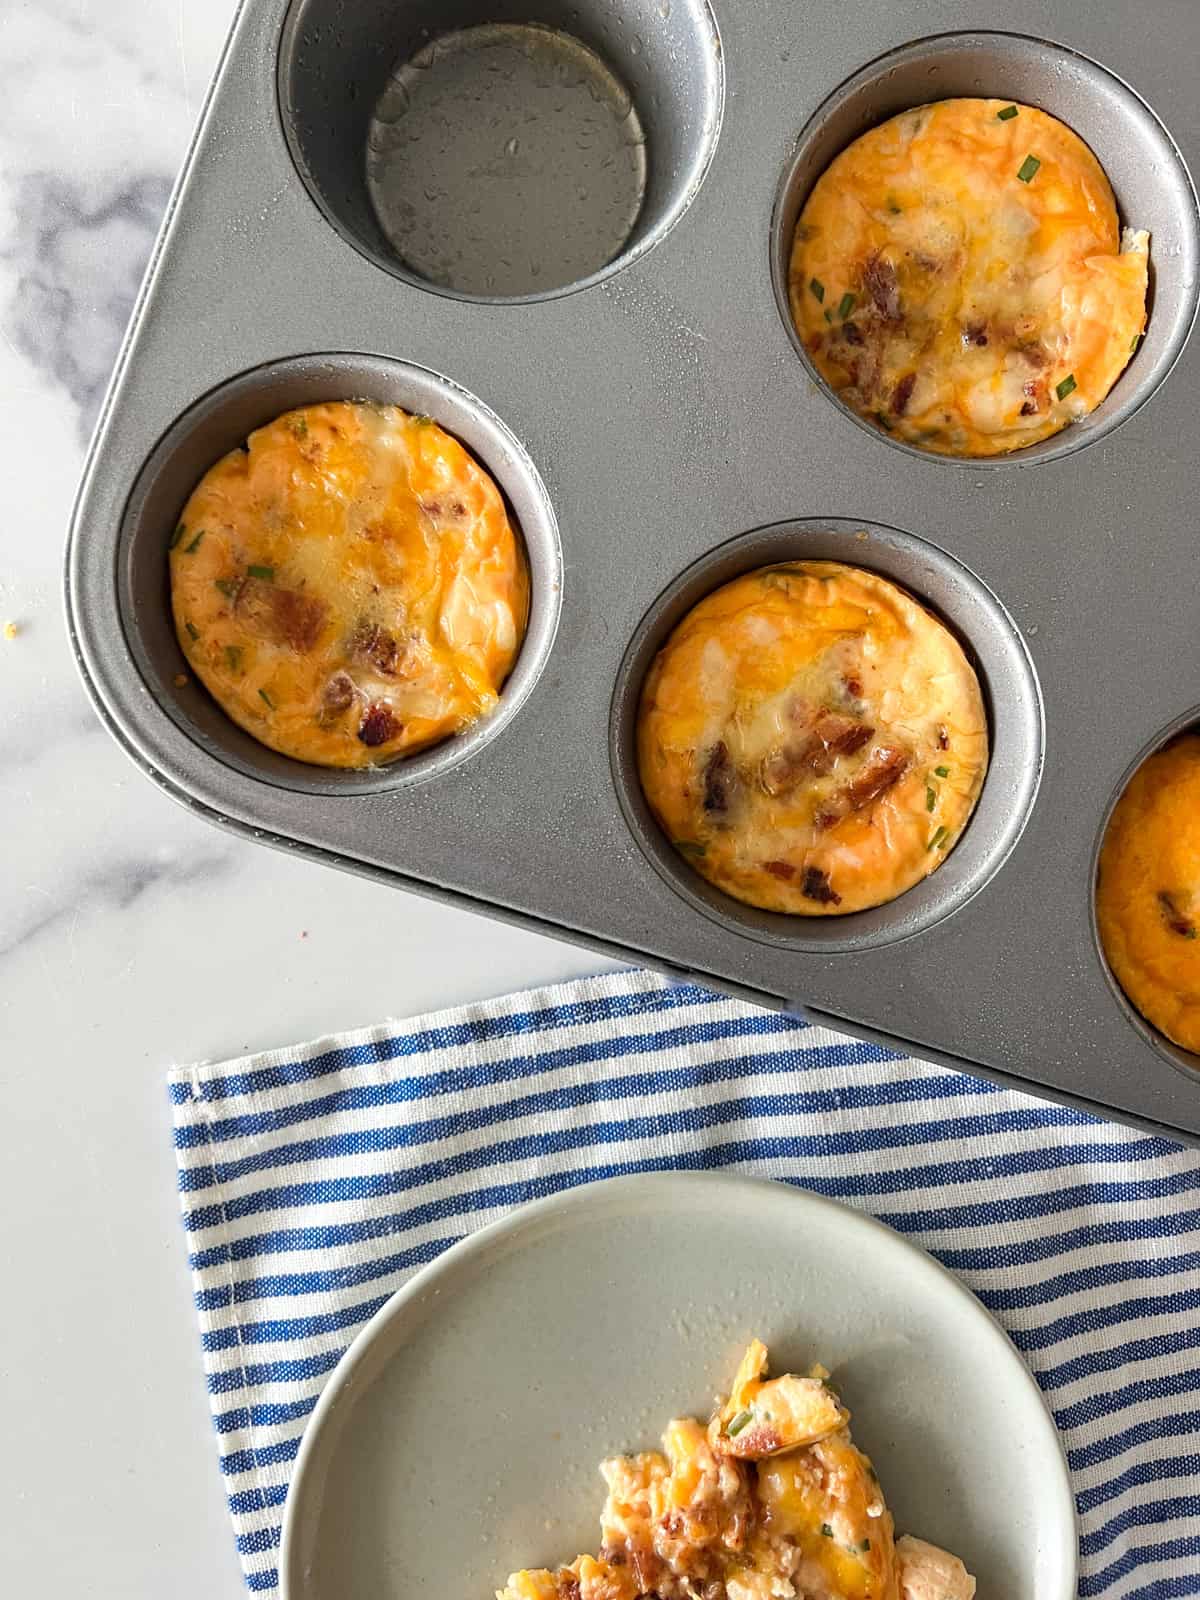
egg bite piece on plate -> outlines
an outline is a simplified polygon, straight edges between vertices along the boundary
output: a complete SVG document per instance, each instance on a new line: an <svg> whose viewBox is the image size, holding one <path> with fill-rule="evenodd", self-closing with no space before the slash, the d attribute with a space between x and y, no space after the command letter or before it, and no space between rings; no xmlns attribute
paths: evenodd
<svg viewBox="0 0 1200 1600"><path fill-rule="evenodd" d="M643 793L664 831L697 872L733 898L763 909L806 916L839 915L888 902L934 871L959 839L982 788L988 757L987 721L979 681L956 637L910 595L874 572L830 561L801 561L748 572L702 599L675 628L647 674L638 710L638 764Z"/></svg>
<svg viewBox="0 0 1200 1600"><path fill-rule="evenodd" d="M558 1569L526 1569L512 1575L496 1600L973 1600L976 1583L958 1557L915 1538L895 1539L893 1522L872 1464L850 1439L847 1410L830 1388L824 1367L803 1378L791 1374L765 1381L766 1351L756 1340L744 1359L732 1392L705 1426L691 1417L672 1420L663 1436L663 1450L611 1458L600 1465L609 1492L601 1516L601 1547L597 1557L585 1555ZM797 1384L824 1387L829 1401L821 1422L806 1403L804 1428L781 1447L777 1423L792 1417ZM728 1447L741 1439L738 1455Z"/></svg>
<svg viewBox="0 0 1200 1600"><path fill-rule="evenodd" d="M1143 230L1120 229L1112 187L1094 154L1070 128L1039 109L1000 100L954 98L905 111L858 138L833 161L816 183L798 218L790 260L789 297L794 324L820 375L853 409L902 441L936 453L974 458L1011 452L1049 437L1098 407L1127 365L1145 326L1149 238Z"/></svg>
<svg viewBox="0 0 1200 1600"><path fill-rule="evenodd" d="M1134 774L1114 809L1101 849L1096 904L1099 933L1110 967L1127 996L1147 1020L1182 1048L1200 1053L1200 735L1191 732L1150 756Z"/></svg>
<svg viewBox="0 0 1200 1600"><path fill-rule="evenodd" d="M526 622L529 586L524 551L493 480L458 441L426 417L366 402L327 402L292 411L259 429L206 473L188 501L170 544L170 578L175 630L192 670L233 721L266 746L304 763L356 769L388 762L464 730L493 708L518 653Z"/></svg>

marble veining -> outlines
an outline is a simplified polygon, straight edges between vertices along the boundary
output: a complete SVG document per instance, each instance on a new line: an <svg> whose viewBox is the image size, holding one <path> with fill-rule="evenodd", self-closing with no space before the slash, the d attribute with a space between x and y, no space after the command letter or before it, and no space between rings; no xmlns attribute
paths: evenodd
<svg viewBox="0 0 1200 1600"><path fill-rule="evenodd" d="M140 775L99 724L76 675L61 602L64 539L88 437L159 222L234 9L234 0L0 0L0 456L5 466L4 516L0 519L0 1086L0 1280L9 1314L0 1320L0 1505L5 1506L4 1591L48 1600L233 1599L243 1594L211 1435L174 1184L164 1074L170 1064L234 1054L601 968L598 958L215 831Z"/></svg>
<svg viewBox="0 0 1200 1600"><path fill-rule="evenodd" d="M171 188L170 179L163 175L116 176L105 185L77 183L62 173L28 173L17 179L16 203L22 226L9 259L17 276L9 314L9 338L38 371L64 388L76 406L79 437L85 445L90 436L118 349Z"/></svg>

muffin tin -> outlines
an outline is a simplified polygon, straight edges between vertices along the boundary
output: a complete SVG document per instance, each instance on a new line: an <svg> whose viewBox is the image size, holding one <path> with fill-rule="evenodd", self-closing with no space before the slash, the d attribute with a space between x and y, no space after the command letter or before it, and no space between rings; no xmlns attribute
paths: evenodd
<svg viewBox="0 0 1200 1600"><path fill-rule="evenodd" d="M1172 1048L1132 1014L1099 953L1092 901L1098 840L1122 783L1145 752L1200 715L1191 507L1200 486L1192 420L1200 383L1194 342L1200 220L1187 164L1200 150L1190 73L1200 20L1166 0L1137 13L1013 0L1005 33L979 32L971 5L851 0L830 14L780 3L690 0L245 0L145 283L85 471L68 551L68 609L78 662L101 716L138 765L191 810L253 838L705 983L930 1058L1200 1143L1200 1061ZM353 774L306 767L270 752L232 726L187 673L169 621L165 546L181 507L203 471L251 430L289 407L334 397L386 400L432 415L471 449L504 490L531 557L530 632L496 714L463 737L391 767ZM815 379L786 315L786 253L797 211L820 170L855 135L903 107L950 95L998 96L1041 106L1081 133L1110 174L1123 221L1152 230L1148 334L1109 399L1086 421L1016 457L972 462L926 457L860 422ZM686 607L725 579L759 564L807 556L849 560L900 581L954 627L977 667L988 702L994 756L976 815L939 871L888 906L842 918L791 919L751 910L711 890L666 843L646 811L631 755L638 689L651 656ZM372 208L365 175L367 128L393 68L448 30L513 23L565 29L600 57L629 91L646 143L645 201L624 247L582 278L491 298L420 280L389 245Z"/></svg>

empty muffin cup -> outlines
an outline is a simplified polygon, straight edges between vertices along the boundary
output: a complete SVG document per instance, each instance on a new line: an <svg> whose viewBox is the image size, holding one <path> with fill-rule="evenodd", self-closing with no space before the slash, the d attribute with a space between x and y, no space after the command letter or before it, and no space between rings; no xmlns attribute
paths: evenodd
<svg viewBox="0 0 1200 1600"><path fill-rule="evenodd" d="M649 249L683 213L708 166L720 122L722 66L715 25L705 0L621 0L615 7L544 0L511 16L505 8L474 3L385 5L379 0L293 0L278 61L283 124L299 171L328 220L373 261L400 277L465 299L538 299L592 282Z"/></svg>

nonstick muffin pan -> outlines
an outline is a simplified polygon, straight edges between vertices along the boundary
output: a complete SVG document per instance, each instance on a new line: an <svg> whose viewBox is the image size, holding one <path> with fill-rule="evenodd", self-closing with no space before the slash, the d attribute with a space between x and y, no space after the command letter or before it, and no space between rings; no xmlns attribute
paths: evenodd
<svg viewBox="0 0 1200 1600"><path fill-rule="evenodd" d="M574 4L465 0L250 0L242 7L146 282L90 456L70 538L67 603L79 665L106 724L139 766L186 806L248 836L677 974L947 1063L1200 1142L1200 1065L1137 1019L1108 974L1094 930L1093 889L1099 838L1121 785L1145 753L1200 716L1194 517L1200 366L1193 341L1200 228L1189 168L1200 154L1193 80L1200 16L1175 3L1081 8L1016 0L992 33L972 5L851 1L829 13L768 0L576 0ZM437 418L488 468L506 496L530 555L532 606L528 636L497 713L463 737L389 768L345 773L290 763L238 731L186 673L169 618L165 549L181 508L202 472L255 427L294 405L346 397L390 401ZM1011 458L967 462L923 456L860 422L816 380L786 317L786 254L798 208L825 164L858 133L906 106L953 95L1005 97L1053 112L1091 144L1112 181L1123 222L1151 230L1151 305L1146 337L1107 401L1084 423ZM645 667L681 613L712 587L759 564L808 557L853 561L906 586L957 633L981 676L991 727L992 763L974 820L938 872L889 905L843 918L784 918L735 903L708 887L664 841L641 798L631 743ZM577 182L549 215L521 162L522 94L531 97L529 161L549 159L540 116L557 83L555 138ZM393 211L373 199L408 115L430 150L430 199L401 160ZM588 105L607 106L631 152L623 177L592 189L598 155ZM494 106L478 90L490 47L513 24L528 47ZM480 181L480 116L494 131L495 184ZM523 214L518 251L504 196ZM562 214L584 217L562 249Z"/></svg>

